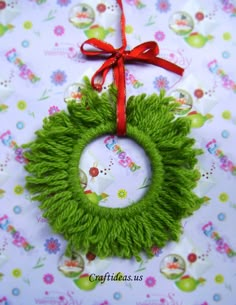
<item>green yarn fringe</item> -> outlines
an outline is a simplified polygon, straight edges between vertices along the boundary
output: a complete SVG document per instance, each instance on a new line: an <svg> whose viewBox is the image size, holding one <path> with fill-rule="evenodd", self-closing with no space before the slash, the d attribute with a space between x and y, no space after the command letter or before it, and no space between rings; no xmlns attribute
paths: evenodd
<svg viewBox="0 0 236 305"><path fill-rule="evenodd" d="M192 191L196 185L200 174L195 168L197 161L196 155L201 154L201 150L193 148L194 140L187 137L191 123L187 117L175 118L174 114L178 106L172 97L166 97L164 91L148 96L143 94L129 98L127 104L127 136L133 139L143 147L150 161L152 169L152 182L144 197L138 202L125 208L109 208L97 206L90 202L85 195L79 179L79 163L82 152L88 143L100 136L107 134L116 134L116 104L117 92L114 86L110 86L107 92L100 94L93 90L86 77L80 104L73 101L68 104L67 111L62 111L44 119L43 128L36 132L36 140L23 146L28 150L24 153L29 162L25 167L30 174L26 179L26 187L33 196L32 199L40 202L40 207L55 233L62 234L68 242L66 254L70 255L75 250L86 252L90 251L99 257L118 256L124 258L134 257L140 261L140 251L145 251L149 257L153 256L151 249L154 244L160 248L170 241L178 241L182 231L181 220L189 216L200 207L204 200L200 198Z"/></svg>

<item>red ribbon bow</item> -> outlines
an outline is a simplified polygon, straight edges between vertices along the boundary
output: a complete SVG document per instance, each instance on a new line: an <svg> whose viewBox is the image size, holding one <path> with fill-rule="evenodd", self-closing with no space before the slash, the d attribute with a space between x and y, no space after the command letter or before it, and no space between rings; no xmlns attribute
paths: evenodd
<svg viewBox="0 0 236 305"><path fill-rule="evenodd" d="M127 44L125 34L125 20L123 8L121 0L117 0L121 10L121 23L122 45L120 48L115 48L110 44L95 38L87 39L81 46L81 51L84 55L91 56L98 56L110 54L102 65L94 74L91 80L91 83L94 89L101 91L107 74L111 68L113 71L115 83L118 89L117 106L117 136L123 136L126 134L126 97L125 74L124 61L138 61L151 64L158 66L182 76L184 71L184 69L166 60L156 56L159 54L159 49L158 44L154 41L149 41L141 44L135 47L131 50L126 50ZM92 50L85 49L86 44L96 48Z"/></svg>

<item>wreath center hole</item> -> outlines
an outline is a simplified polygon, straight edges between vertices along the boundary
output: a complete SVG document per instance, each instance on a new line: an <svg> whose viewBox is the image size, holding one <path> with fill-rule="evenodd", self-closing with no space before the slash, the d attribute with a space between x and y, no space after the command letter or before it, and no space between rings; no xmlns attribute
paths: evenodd
<svg viewBox="0 0 236 305"><path fill-rule="evenodd" d="M151 167L149 159L142 147L130 138L123 138L112 135L104 135L104 136L97 138L87 145L83 151L79 164L79 170L80 182L86 196L93 204L110 208L123 208L133 204L141 199L147 191L151 182Z"/></svg>

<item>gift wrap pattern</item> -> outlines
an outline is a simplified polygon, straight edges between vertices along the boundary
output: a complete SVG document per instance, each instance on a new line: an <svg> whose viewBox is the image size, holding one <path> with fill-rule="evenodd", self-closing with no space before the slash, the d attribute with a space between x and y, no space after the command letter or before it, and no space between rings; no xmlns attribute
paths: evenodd
<svg viewBox="0 0 236 305"><path fill-rule="evenodd" d="M71 98L80 101L84 75L91 77L103 61L86 59L80 52L80 46L86 39L94 37L108 42L117 47L121 46L119 8L115 0L0 0L0 305L32 305L36 304L79 305L236 305L236 236L234 231L236 216L236 155L235 150L236 128L236 74L235 70L236 56L236 4L235 0L187 1L165 0L123 0L126 19L126 32L129 49L148 40L155 40L160 46L160 56L186 69L182 78L172 73L151 65L126 65L127 95L158 93L163 88L181 104L177 116L188 116L191 121L191 136L196 139L196 146L204 150L197 163L200 173L196 193L206 199L204 205L189 218L183 220L183 235L178 243L170 243L162 250L153 244L153 259L148 259L143 255L142 262L113 258L101 260L92 253L74 253L72 258L64 255L66 243L62 236L54 234L36 203L32 201L25 187L25 160L21 145L34 139L34 132L42 127L42 119L66 108L66 104ZM151 171L143 150L132 141L108 135L98 139L87 146L79 163L81 183L86 194L93 204L111 208L128 206L142 197L150 185ZM113 81L110 73L103 90Z"/></svg>

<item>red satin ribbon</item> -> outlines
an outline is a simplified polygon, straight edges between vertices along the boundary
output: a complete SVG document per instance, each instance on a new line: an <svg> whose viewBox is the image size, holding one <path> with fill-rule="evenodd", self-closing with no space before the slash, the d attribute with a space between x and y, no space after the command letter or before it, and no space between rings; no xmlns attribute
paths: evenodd
<svg viewBox="0 0 236 305"><path fill-rule="evenodd" d="M124 65L125 61L137 61L152 64L158 66L182 76L184 71L184 69L162 58L156 57L159 53L159 49L158 44L154 41L149 41L141 44L135 47L131 50L126 50L127 45L125 33L125 20L123 8L121 0L117 0L121 10L121 30L122 46L119 48L115 48L110 44L95 38L87 39L81 46L81 52L87 56L102 56L110 54L102 65L94 74L91 80L91 83L94 89L101 91L107 74L113 68L114 80L118 90L117 105L117 136L124 136L126 133L126 97L125 74L125 69ZM86 45L96 48L92 50L86 49Z"/></svg>

